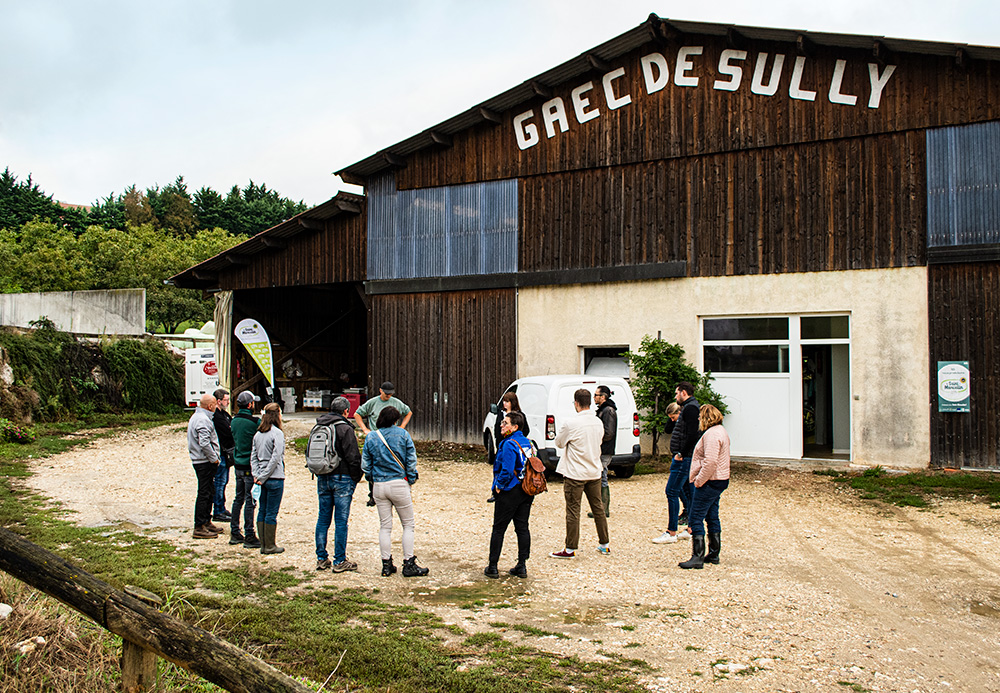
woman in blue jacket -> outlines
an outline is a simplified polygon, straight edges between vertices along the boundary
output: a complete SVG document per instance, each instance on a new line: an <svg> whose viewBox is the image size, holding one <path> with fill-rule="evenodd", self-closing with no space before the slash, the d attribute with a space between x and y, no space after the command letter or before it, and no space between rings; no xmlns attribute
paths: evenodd
<svg viewBox="0 0 1000 693"><path fill-rule="evenodd" d="M396 572L391 553L392 508L395 509L403 528L402 543L404 558L402 573L404 577L423 576L429 574L429 569L418 566L414 552L415 519L410 488L417 481L416 456L415 447L409 433L396 425L401 415L394 406L386 406L378 415L376 429L367 434L362 451L362 471L369 482L373 482L373 494L380 518L379 542L383 566L381 575L389 576Z"/></svg>
<svg viewBox="0 0 1000 693"><path fill-rule="evenodd" d="M524 415L516 410L505 414L501 430L504 437L498 448L494 464L493 490L497 498L494 507L494 521L490 545L489 562L483 574L490 578L499 578L498 564L507 527L513 521L518 544L518 560L516 565L509 570L510 574L522 578L527 577L526 564L530 551L529 515L534 497L524 491L521 484L527 459L531 454L531 444L522 432L525 425Z"/></svg>

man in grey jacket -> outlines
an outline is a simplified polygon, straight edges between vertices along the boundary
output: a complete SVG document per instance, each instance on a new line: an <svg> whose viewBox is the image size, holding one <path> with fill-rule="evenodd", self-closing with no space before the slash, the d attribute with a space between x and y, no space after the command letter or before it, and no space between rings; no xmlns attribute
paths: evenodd
<svg viewBox="0 0 1000 693"><path fill-rule="evenodd" d="M189 421L187 432L188 452L198 480L198 488L195 506L193 537L197 539L208 538L216 538L223 531L211 522L212 503L214 494L214 480L220 461L220 445L213 419L213 413L217 405L217 399L212 394L206 394L201 397L199 404Z"/></svg>

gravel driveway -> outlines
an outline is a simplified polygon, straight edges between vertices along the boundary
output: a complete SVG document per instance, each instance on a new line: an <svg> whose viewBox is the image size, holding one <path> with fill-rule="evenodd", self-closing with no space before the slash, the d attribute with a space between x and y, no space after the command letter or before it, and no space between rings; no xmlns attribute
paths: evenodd
<svg viewBox="0 0 1000 693"><path fill-rule="evenodd" d="M414 492L417 515L416 555L432 572L423 579L380 578L376 510L365 506L360 488L352 509L348 556L360 564L358 573L316 575L317 581L379 589L380 599L416 604L471 632L496 629L490 623L524 624L569 637L527 635L507 628L502 635L556 653L597 660L610 655L644 660L655 668L646 678L651 691L1000 691L1000 511L969 501L943 501L927 511L863 501L827 477L769 467L739 467L722 500L722 564L685 572L675 566L690 555L690 542L656 546L650 541L665 528L664 474L639 475L627 480L611 479L611 557L599 556L593 521L582 522L581 547L575 560L550 560L547 552L563 548L564 508L561 482L550 482L550 492L537 498L532 513L533 556L527 581L507 576L496 582L483 576L492 516L489 467L455 462L423 462ZM196 541L190 538L196 479L186 455L184 427L172 425L145 432L121 434L36 463L27 484L74 511L80 525L133 524L226 565L239 560L314 569L315 489L300 454L289 453L285 493L279 517L278 541L287 551L271 558L227 544L225 538ZM511 566L517 549L510 529L500 570ZM306 435L310 422L298 420L286 424L288 437ZM394 554L400 554L397 522Z"/></svg>

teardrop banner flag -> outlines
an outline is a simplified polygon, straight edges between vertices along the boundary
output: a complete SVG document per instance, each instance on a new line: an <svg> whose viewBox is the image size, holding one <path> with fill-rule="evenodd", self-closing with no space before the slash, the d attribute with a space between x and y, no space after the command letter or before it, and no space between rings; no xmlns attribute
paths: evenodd
<svg viewBox="0 0 1000 693"><path fill-rule="evenodd" d="M274 386L272 350L269 338L264 328L256 321L252 319L245 319L238 323L235 329L235 335L242 343L260 368L269 385Z"/></svg>

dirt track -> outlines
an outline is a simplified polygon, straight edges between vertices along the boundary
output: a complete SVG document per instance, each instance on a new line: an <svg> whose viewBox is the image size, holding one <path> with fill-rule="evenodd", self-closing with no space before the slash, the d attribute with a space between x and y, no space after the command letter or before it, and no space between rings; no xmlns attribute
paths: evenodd
<svg viewBox="0 0 1000 693"><path fill-rule="evenodd" d="M690 552L690 542L659 546L649 542L665 528L664 474L612 480L611 557L597 555L594 525L584 521L578 558L565 562L545 557L562 546L564 530L562 487L557 481L536 501L532 514L533 553L527 581L511 577L489 582L483 575L493 507L485 503L491 478L486 464L419 463L420 480L414 488L417 517L416 554L432 571L427 579L380 578L376 514L359 488L352 510L348 555L362 567L358 573L319 573L316 579L346 586L379 587L381 599L413 603L471 631L492 629L490 622L523 623L570 638L539 637L508 630L503 635L553 652L597 659L612 654L644 660L657 669L646 678L652 691L779 691L846 690L897 691L1000 691L1000 513L984 504L948 501L925 511L864 502L826 477L774 468L741 469L722 498L723 564L685 572L675 566ZM290 453L278 535L286 553L268 558L218 540L196 541L190 538L196 483L186 452L184 428L174 425L138 434L125 434L37 463L29 485L76 512L77 522L87 525L130 523L220 561L266 561L273 566L294 565L314 573L315 489L299 455ZM501 569L509 568L516 544L509 530ZM306 434L309 422L295 421L286 425L289 437Z"/></svg>

